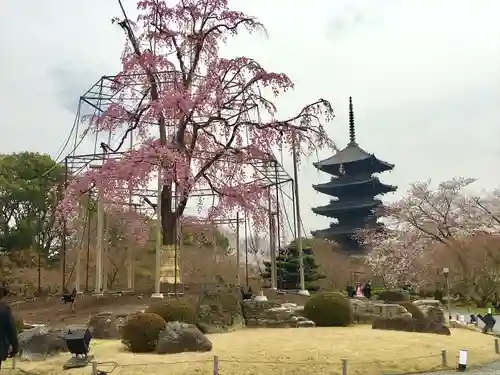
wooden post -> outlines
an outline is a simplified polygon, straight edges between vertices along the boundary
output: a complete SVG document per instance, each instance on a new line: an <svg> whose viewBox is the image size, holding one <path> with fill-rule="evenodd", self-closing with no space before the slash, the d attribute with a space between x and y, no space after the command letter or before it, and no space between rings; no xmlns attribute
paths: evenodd
<svg viewBox="0 0 500 375"><path fill-rule="evenodd" d="M348 370L347 363L347 358L346 360L345 358L341 360L342 366L342 375L347 375Z"/></svg>
<svg viewBox="0 0 500 375"><path fill-rule="evenodd" d="M496 354L500 354L500 349L499 340L500 339L496 338L494 339L495 351Z"/></svg>
<svg viewBox="0 0 500 375"><path fill-rule="evenodd" d="M92 364L92 375L98 375L98 373L97 362L93 361Z"/></svg>
<svg viewBox="0 0 500 375"><path fill-rule="evenodd" d="M218 356L214 356L213 361L213 375L219 375L219 360Z"/></svg>
<svg viewBox="0 0 500 375"><path fill-rule="evenodd" d="M444 348L441 352L442 366L445 367L446 367L448 362L447 359L447 353L445 349Z"/></svg>

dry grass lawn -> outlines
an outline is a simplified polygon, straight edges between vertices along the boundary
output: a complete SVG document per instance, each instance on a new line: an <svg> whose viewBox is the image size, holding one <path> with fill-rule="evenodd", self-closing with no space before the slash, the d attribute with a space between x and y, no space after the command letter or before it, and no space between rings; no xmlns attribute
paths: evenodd
<svg viewBox="0 0 500 375"><path fill-rule="evenodd" d="M459 349L468 349L469 365L485 364L500 358L494 351L494 340L492 336L461 329L454 329L451 336L372 330L370 326L355 326L346 328L257 329L249 329L225 334L209 335L215 349L210 353L186 353L173 355L133 354L125 352L118 341L106 341L96 340L92 342L92 351L96 356L101 371L112 371L114 362L119 365L112 373L116 375L133 375L137 374L156 375L164 374L175 375L212 375L214 354L219 357L220 375L327 375L340 374L342 357L348 359L348 375L374 375L432 370L441 368L441 349L447 349L449 365L455 368ZM49 375L62 374L61 367L68 357L64 355L42 362L18 362L18 368L32 373ZM68 370L70 375L90 374L91 368ZM5 371L6 375L11 371Z"/></svg>

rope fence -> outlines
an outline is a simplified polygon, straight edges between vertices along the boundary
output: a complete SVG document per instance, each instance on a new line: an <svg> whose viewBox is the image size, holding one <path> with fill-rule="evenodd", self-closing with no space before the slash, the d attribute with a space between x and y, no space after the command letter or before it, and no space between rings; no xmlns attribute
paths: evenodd
<svg viewBox="0 0 500 375"><path fill-rule="evenodd" d="M267 373L275 375L304 374L347 375L356 375L362 373L383 373L387 375L393 375L402 374L399 365L403 362L416 361L420 366L411 372L426 371L435 371L451 369L457 370L459 358L459 353L450 353L443 349L438 353L434 353L423 356L409 357L400 356L399 353L394 353L394 357L391 361L374 359L363 361L342 358L337 361L319 361L315 359L304 361L290 361L286 360L278 361L262 361L230 359L223 359L216 355L209 359L165 362L137 363L122 364L114 361L94 361L90 362L92 375L127 375L147 373L151 375L167 373L174 375L194 374L203 375L232 375L252 373ZM493 346L476 348L472 355L481 352L494 349L494 353L500 356L500 344L499 339L495 337ZM13 358L12 367L17 373L29 375L38 375L34 368L26 369L18 366L19 361ZM7 368L3 365L2 370ZM267 371L262 371L263 367Z"/></svg>

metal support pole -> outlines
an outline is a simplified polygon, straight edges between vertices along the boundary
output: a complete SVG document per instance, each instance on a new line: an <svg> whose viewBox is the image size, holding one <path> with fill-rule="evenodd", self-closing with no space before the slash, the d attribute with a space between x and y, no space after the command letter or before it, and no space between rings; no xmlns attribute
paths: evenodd
<svg viewBox="0 0 500 375"><path fill-rule="evenodd" d="M245 240L245 274L246 286L248 289L249 284L249 280L248 263L248 219L246 211L245 214L244 230Z"/></svg>
<svg viewBox="0 0 500 375"><path fill-rule="evenodd" d="M86 221L86 212L85 207L80 201L79 206L79 216L80 228L81 228L78 232L78 236L76 246L75 277L75 283L74 287L77 293L81 293L82 263L81 261L82 249L85 233L85 229L87 224Z"/></svg>
<svg viewBox="0 0 500 375"><path fill-rule="evenodd" d="M62 288L63 292L66 286L66 257L67 245L66 241L67 231L67 222L66 217L63 222L62 241L61 240L62 248ZM68 186L68 160L69 159L65 158L65 175L64 190L65 192Z"/></svg>
<svg viewBox="0 0 500 375"><path fill-rule="evenodd" d="M109 235L109 217L104 216L104 221L103 225L104 225L103 235L102 258L102 290L107 292L108 288L108 272L110 268L110 263L109 254L110 250Z"/></svg>
<svg viewBox="0 0 500 375"><path fill-rule="evenodd" d="M295 141L295 135L294 135L292 148L293 152L293 158L294 180L295 201L296 221L297 235L296 240L296 244L298 252L299 260L300 287L298 294L303 295L309 295L309 292L305 288L305 284L304 265L302 243L301 222L299 192L298 169L297 148L301 144L297 145Z"/></svg>
<svg viewBox="0 0 500 375"><path fill-rule="evenodd" d="M41 212L39 212L37 216L37 240L37 246L38 254L37 266L38 288L38 293L40 294L42 290L41 283L41 255L43 246L42 242L42 223ZM42 190L42 187L40 182L40 190Z"/></svg>
<svg viewBox="0 0 500 375"><path fill-rule="evenodd" d="M91 229L91 217L92 217L90 208L91 202L91 195L90 191L88 197L87 218L88 221L87 226L87 247L86 252L87 250L86 257L86 273L85 288L85 292L89 292L89 279L90 257L90 251Z"/></svg>
<svg viewBox="0 0 500 375"><path fill-rule="evenodd" d="M270 233L271 241L271 287L273 290L277 290L277 275L276 252L276 231L275 224L276 226L274 213L271 213L270 220L271 218L271 235Z"/></svg>
<svg viewBox="0 0 500 375"><path fill-rule="evenodd" d="M158 200L156 207L156 244L155 279L154 292L151 298L163 298L163 295L160 291L161 266L162 244L162 193L163 185L161 173L161 163L158 170L157 189Z"/></svg>
<svg viewBox="0 0 500 375"><path fill-rule="evenodd" d="M276 255L275 242L276 244L275 237L275 231L274 214L272 210L271 193L271 188L269 188L268 204L269 224L269 244L271 263L271 289L277 290L276 266Z"/></svg>
<svg viewBox="0 0 500 375"><path fill-rule="evenodd" d="M276 259L275 264L276 269L277 289L283 289L282 284L282 271L281 267L278 267L278 259L281 255L281 222L280 217L281 213L280 200L280 191L281 187L278 180L278 171L277 162L274 163L275 171L275 177L276 199L276 237L277 241L276 248Z"/></svg>
<svg viewBox="0 0 500 375"><path fill-rule="evenodd" d="M179 190L179 186L177 178L177 165L174 165L175 176L174 185L174 189L175 194L174 198L175 226L175 231L174 236L175 234L174 249L174 295L177 295L177 291L179 282L178 277L178 266L179 248L179 244L180 240L179 238L180 230L179 232L180 221L178 216L176 213L179 202L180 197Z"/></svg>
<svg viewBox="0 0 500 375"><path fill-rule="evenodd" d="M237 212L236 215L236 264L237 268L236 273L236 285L239 286L241 282L240 277L240 225L239 212Z"/></svg>
<svg viewBox="0 0 500 375"><path fill-rule="evenodd" d="M94 291L95 294L102 294L102 280L103 266L102 262L103 258L104 226L104 206L102 189L100 187L99 189L97 201L97 224L96 247L96 269Z"/></svg>
<svg viewBox="0 0 500 375"><path fill-rule="evenodd" d="M443 269L443 270L445 278L445 283L447 299L447 311L449 320L451 320L451 300L450 296L449 277L449 269L447 268Z"/></svg>
<svg viewBox="0 0 500 375"><path fill-rule="evenodd" d="M134 288L134 249L132 245L128 243L127 254L127 286L128 290L133 290ZM129 181L128 185L129 191L129 209L132 210L133 200L133 191L131 182ZM131 151L133 148L133 131L130 131L130 137L129 150Z"/></svg>

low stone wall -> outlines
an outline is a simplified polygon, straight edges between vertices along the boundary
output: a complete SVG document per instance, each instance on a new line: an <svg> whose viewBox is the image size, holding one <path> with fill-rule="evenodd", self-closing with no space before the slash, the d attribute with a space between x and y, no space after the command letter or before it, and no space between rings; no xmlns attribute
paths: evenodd
<svg viewBox="0 0 500 375"><path fill-rule="evenodd" d="M386 318L411 317L411 315L406 308L396 303L380 303L377 301L372 301L363 297L356 297L349 300L353 308L354 316L356 322L365 324L372 323L375 318L379 317ZM433 322L440 324L444 324L445 320L445 316L444 311L440 302L436 300L417 300L412 303L421 310L426 318Z"/></svg>
<svg viewBox="0 0 500 375"><path fill-rule="evenodd" d="M374 319L379 317L384 318L395 318L402 317L411 318L411 315L406 308L398 304L375 303L363 297L364 298L354 298L350 299L353 310L355 322L363 324L371 323Z"/></svg>
<svg viewBox="0 0 500 375"><path fill-rule="evenodd" d="M437 300L417 300L411 303L415 305L422 311L427 318L434 322L441 324L445 324L445 316L443 308L441 302Z"/></svg>
<svg viewBox="0 0 500 375"><path fill-rule="evenodd" d="M246 326L252 328L287 328L310 327L315 326L314 322L308 320L302 316L303 307L292 303L281 304L275 301L266 301L244 300L243 303L243 313L245 320Z"/></svg>

